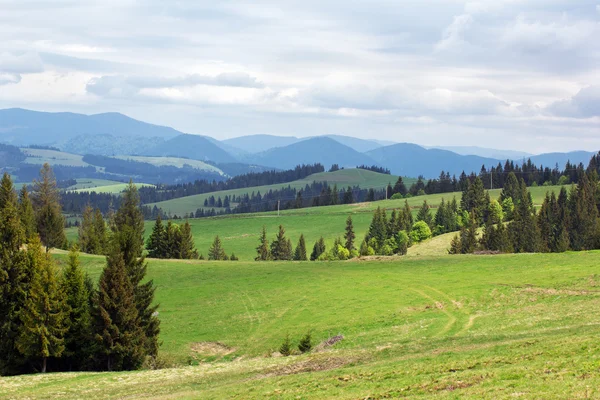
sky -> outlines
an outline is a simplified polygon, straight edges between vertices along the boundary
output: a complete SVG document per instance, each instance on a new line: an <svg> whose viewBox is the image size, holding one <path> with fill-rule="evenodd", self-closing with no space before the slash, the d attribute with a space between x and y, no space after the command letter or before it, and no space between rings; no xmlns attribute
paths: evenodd
<svg viewBox="0 0 600 400"><path fill-rule="evenodd" d="M220 139L252 134L307 136L334 134L427 145L470 145L532 152L600 150L600 0L403 0L209 1L107 0L95 1L0 0L0 108L19 107L43 111L70 111L88 114L116 111L147 122L170 126L184 132L207 135Z"/></svg>

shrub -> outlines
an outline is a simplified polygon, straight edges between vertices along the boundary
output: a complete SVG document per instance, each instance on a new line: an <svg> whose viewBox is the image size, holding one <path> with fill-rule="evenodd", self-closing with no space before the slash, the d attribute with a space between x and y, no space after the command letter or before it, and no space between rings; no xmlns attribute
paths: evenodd
<svg viewBox="0 0 600 400"><path fill-rule="evenodd" d="M298 346L299 351L304 354L305 353L309 352L312 348L312 344L311 340L312 340L310 331L308 331L301 339Z"/></svg>
<svg viewBox="0 0 600 400"><path fill-rule="evenodd" d="M393 200L398 200L403 198L402 194L398 193L394 193L396 194L392 195L390 199Z"/></svg>
<svg viewBox="0 0 600 400"><path fill-rule="evenodd" d="M368 246L367 250L367 254L365 255L370 256L374 256L376 254L374 249L372 248L374 247Z"/></svg>
<svg viewBox="0 0 600 400"><path fill-rule="evenodd" d="M350 253L350 257L351 259L360 257L360 256L359 252L355 249L353 249Z"/></svg>
<svg viewBox="0 0 600 400"><path fill-rule="evenodd" d="M431 238L432 234L431 230L427 224L423 221L419 221L414 224L411 232L411 236L414 242L420 242L427 239Z"/></svg>
<svg viewBox="0 0 600 400"><path fill-rule="evenodd" d="M408 247L409 247L410 241L408 234L403 230L398 233L396 241L397 243L398 249L398 253L402 255L406 255Z"/></svg>

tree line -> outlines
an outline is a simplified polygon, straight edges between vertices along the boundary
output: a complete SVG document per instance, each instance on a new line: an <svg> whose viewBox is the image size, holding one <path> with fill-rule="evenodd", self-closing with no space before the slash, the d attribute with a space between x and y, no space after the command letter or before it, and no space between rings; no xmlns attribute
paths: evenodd
<svg viewBox="0 0 600 400"><path fill-rule="evenodd" d="M159 346L158 336L160 329L157 306L153 304L155 287L152 280L146 280L147 265L143 255L143 219L139 207L139 198L136 187L131 183L123 195L122 205L112 219L105 244L106 263L96 286L80 266L77 248L72 248L66 264L61 270L49 252L50 248L60 246L66 243L56 181L49 166L45 163L40 174L40 180L36 181L30 198L25 186L17 196L9 174L4 174L0 184L0 275L0 374L5 375L33 372L91 370L119 370L140 368L144 363L155 364Z"/></svg>

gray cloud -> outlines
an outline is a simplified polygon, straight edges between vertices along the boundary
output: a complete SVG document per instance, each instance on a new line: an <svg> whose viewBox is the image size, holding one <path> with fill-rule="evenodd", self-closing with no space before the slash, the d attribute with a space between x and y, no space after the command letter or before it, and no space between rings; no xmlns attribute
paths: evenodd
<svg viewBox="0 0 600 400"><path fill-rule="evenodd" d="M590 86L582 89L573 97L567 100L562 100L554 103L548 107L548 110L555 115L566 117L583 118L600 117L600 85L598 86Z"/></svg>

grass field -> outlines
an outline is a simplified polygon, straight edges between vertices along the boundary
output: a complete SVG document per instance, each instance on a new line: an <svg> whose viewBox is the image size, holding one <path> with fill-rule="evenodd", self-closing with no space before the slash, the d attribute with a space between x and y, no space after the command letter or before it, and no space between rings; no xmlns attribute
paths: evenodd
<svg viewBox="0 0 600 400"><path fill-rule="evenodd" d="M21 148L21 150L27 157L24 162L30 164L37 164L41 165L48 162L51 165L60 165L78 167L86 167L91 165L82 160L83 156L54 150L39 149Z"/></svg>
<svg viewBox="0 0 600 400"><path fill-rule="evenodd" d="M123 183L123 182L109 180L101 179L81 178L76 179L77 183L65 189L66 191L85 189L90 189L97 188L105 186L110 186Z"/></svg>
<svg viewBox="0 0 600 400"><path fill-rule="evenodd" d="M107 182L113 182L110 184L100 184L99 186L85 187L73 190L71 191L78 193L86 192L107 193L116 194L120 193L124 191L128 185L128 183L124 183L113 181L104 181ZM144 187L153 186L155 185L143 183L136 183L137 187ZM100 181L99 179L95 181Z"/></svg>
<svg viewBox="0 0 600 400"><path fill-rule="evenodd" d="M377 189L382 189L391 183L393 186L398 178L397 176L378 173L366 170L358 169L347 169L334 172L324 172L311 175L303 179L288 183L229 190L202 194L150 204L148 206L156 206L173 215L182 215L190 212L194 212L199 208L204 208L204 200L212 196L224 198L226 196L237 196L260 192L262 195L270 190L277 190L289 186L297 189L301 189L315 181L318 182L327 181L330 185L337 184L339 189L346 188L349 186L359 186L364 189L372 188ZM406 185L409 186L416 180L412 178L403 178Z"/></svg>
<svg viewBox="0 0 600 400"><path fill-rule="evenodd" d="M192 364L164 370L114 373L70 373L0 378L1 398L35 398L279 398L284 399L483 398L506 399L598 398L600 394L600 314L593 312L600 307L600 252L581 253L485 256L411 257L378 261L319 263L291 263L150 261L148 270L157 287L156 300L160 305L162 357L175 365ZM339 344L308 354L283 358L271 356L288 333L296 344L300 336L310 329L316 344L338 333L345 336ZM87 271L96 279L105 260L101 257L81 256ZM56 255L64 263L65 255Z"/></svg>
<svg viewBox="0 0 600 400"><path fill-rule="evenodd" d="M201 161L175 157L161 157L139 156L115 156L114 158L125 160L130 160L140 162L148 163L158 167L165 166L173 166L178 168L182 168L187 165L200 170L217 173L221 175L226 175L221 169Z"/></svg>

